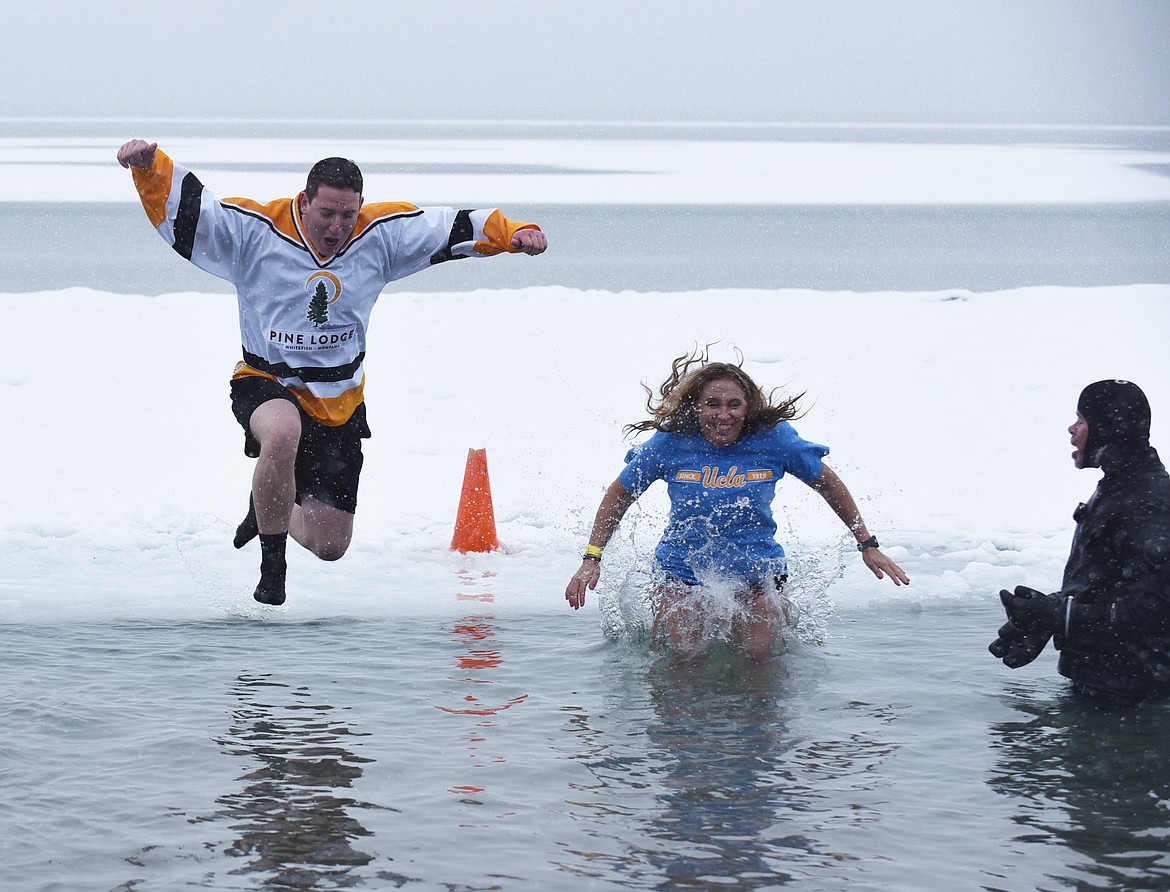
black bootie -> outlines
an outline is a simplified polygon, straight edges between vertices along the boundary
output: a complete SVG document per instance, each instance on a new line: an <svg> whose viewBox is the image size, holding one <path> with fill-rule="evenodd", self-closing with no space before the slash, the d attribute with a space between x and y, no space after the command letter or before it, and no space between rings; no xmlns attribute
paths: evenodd
<svg viewBox="0 0 1170 892"><path fill-rule="evenodd" d="M233 544L236 549L241 549L249 542L259 534L254 502L250 495L248 512L244 520L239 524L233 540Z"/></svg>
<svg viewBox="0 0 1170 892"><path fill-rule="evenodd" d="M261 578L254 592L254 599L260 603L276 606L283 604L286 599L285 583L286 579L286 565L285 552L288 533L275 534L259 534L262 554L261 559Z"/></svg>

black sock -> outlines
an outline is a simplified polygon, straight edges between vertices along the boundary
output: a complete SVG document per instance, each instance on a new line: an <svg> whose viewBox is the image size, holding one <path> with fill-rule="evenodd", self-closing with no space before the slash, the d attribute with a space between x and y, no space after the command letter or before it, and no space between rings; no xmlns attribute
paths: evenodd
<svg viewBox="0 0 1170 892"><path fill-rule="evenodd" d="M261 603L273 605L283 604L286 598L285 586L286 574L286 548L288 532L276 534L259 534L261 549L261 578L254 592L254 599Z"/></svg>
<svg viewBox="0 0 1170 892"><path fill-rule="evenodd" d="M259 534L254 503L253 499L250 494L248 511L244 520L239 524L232 543L237 550L241 548Z"/></svg>

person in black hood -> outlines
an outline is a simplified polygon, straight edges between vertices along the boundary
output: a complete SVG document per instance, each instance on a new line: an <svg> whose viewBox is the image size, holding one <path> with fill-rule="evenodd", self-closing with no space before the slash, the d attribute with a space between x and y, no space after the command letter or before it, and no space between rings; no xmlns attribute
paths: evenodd
<svg viewBox="0 0 1170 892"><path fill-rule="evenodd" d="M1139 386L1125 380L1105 380L1088 385L1077 403L1077 418L1069 430L1075 450L1072 456L1077 468L1100 468L1104 474L1091 498L1074 511L1076 527L1060 591L1048 594L1023 586L999 593L1008 619L988 649L1011 669L1029 664L1041 653L1051 638L1059 652L1058 672L1072 681L1074 694L1128 702L1170 696L1170 478L1149 438L1151 415L1148 401Z"/></svg>

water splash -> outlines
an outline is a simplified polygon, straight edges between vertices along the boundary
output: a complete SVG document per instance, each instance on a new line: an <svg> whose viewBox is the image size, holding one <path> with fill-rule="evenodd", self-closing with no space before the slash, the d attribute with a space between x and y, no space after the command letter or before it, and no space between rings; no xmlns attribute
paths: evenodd
<svg viewBox="0 0 1170 892"><path fill-rule="evenodd" d="M801 642L817 645L823 644L827 635L828 623L838 608L829 595L829 589L845 575L847 544L836 546L826 546L806 550L801 549L789 557L789 576L786 592L796 609L793 631L796 639Z"/></svg>
<svg viewBox="0 0 1170 892"><path fill-rule="evenodd" d="M620 549L612 554L607 548L606 577L598 595L602 629L608 640L655 649L665 649L664 620L669 611L657 598L651 557L633 555L629 549ZM782 593L769 593L773 611L785 620L779 623L774 651L779 652L797 644L822 645L827 636L828 622L837 610L828 593L831 586L843 576L845 565L842 548L829 547L803 554L797 559L790 559L790 577ZM747 618L747 607L737 595L741 586L725 579L708 579L688 597L689 604L699 604L697 637L705 646L720 642L736 647L733 632L738 622Z"/></svg>

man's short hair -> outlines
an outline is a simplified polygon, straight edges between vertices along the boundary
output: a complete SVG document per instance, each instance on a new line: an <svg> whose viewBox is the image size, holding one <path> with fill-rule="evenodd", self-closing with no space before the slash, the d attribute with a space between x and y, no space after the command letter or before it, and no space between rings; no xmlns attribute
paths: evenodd
<svg viewBox="0 0 1170 892"><path fill-rule="evenodd" d="M344 190L355 191L358 195L362 195L364 183L361 172L356 163L351 160L339 157L330 157L319 161L313 166L308 175L305 190L307 200L312 201L322 185Z"/></svg>

